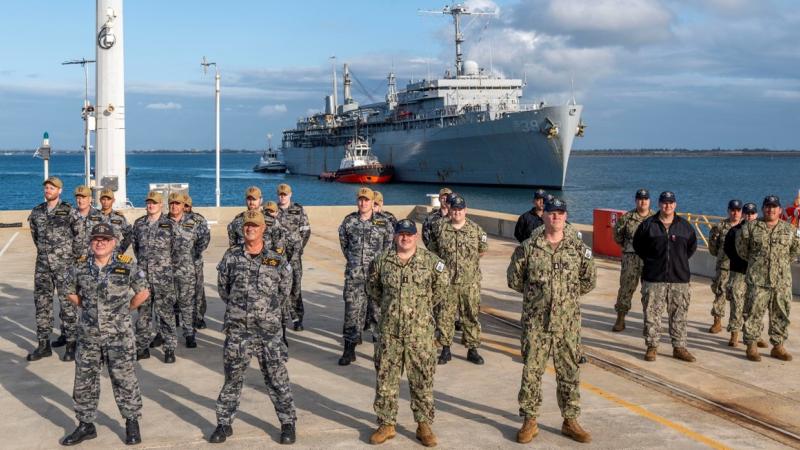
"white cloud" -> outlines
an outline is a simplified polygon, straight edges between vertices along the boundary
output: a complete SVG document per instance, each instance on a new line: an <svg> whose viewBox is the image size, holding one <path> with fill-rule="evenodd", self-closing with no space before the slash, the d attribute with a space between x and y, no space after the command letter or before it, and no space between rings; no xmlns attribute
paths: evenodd
<svg viewBox="0 0 800 450"><path fill-rule="evenodd" d="M764 92L764 96L770 99L772 99L795 102L800 101L800 90L787 90L769 89Z"/></svg>
<svg viewBox="0 0 800 450"><path fill-rule="evenodd" d="M276 116L280 115L285 114L288 110L285 104L275 104L273 105L266 105L262 107L259 111L259 115L264 116Z"/></svg>
<svg viewBox="0 0 800 450"><path fill-rule="evenodd" d="M145 108L149 109L158 110L178 110L182 108L182 106L180 103L170 102L165 103L152 103L148 104Z"/></svg>

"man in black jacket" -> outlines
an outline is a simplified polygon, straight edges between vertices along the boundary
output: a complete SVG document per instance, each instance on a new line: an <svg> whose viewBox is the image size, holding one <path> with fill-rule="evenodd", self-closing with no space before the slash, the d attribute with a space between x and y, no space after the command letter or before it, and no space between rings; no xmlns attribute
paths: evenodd
<svg viewBox="0 0 800 450"><path fill-rule="evenodd" d="M731 334L728 346L737 347L744 321L743 316L747 288L746 281L746 276L748 261L740 257L737 252L735 243L736 237L741 231L744 224L757 219L758 214L757 207L754 203L745 203L742 209L742 216L743 220L731 228L725 236L723 249L729 259L730 274L728 284L725 288L730 305L730 314L727 329ZM763 348L767 347L766 341L759 339L756 345Z"/></svg>
<svg viewBox="0 0 800 450"><path fill-rule="evenodd" d="M533 230L544 224L542 217L544 209L544 205L547 194L543 189L537 189L534 193L533 205L532 209L524 213L519 217L515 227L514 235L517 240L521 243L530 237Z"/></svg>
<svg viewBox="0 0 800 450"><path fill-rule="evenodd" d="M643 260L642 281L642 300L644 316L644 334L647 350L644 359L653 362L656 358L661 328L661 318L666 308L669 321L669 330L673 348L673 358L693 363L695 359L686 348L686 323L690 297L690 280L689 259L694 253L697 247L695 230L689 223L675 214L676 200L674 192L666 191L659 195L659 213L643 221L635 233L633 245L637 255Z"/></svg>

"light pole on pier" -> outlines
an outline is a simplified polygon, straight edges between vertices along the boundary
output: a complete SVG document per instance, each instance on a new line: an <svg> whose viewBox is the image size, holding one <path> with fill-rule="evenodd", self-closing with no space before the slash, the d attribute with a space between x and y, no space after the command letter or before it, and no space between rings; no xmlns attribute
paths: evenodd
<svg viewBox="0 0 800 450"><path fill-rule="evenodd" d="M91 142L90 133L95 127L94 108L91 104L88 97L88 64L97 62L94 60L89 60L83 58L79 60L71 60L63 62L62 65L73 65L80 64L84 71L85 85L85 89L84 104L82 110L82 117L85 123L84 130L84 153L85 159L84 163L85 175L85 186L91 187L90 180L90 154Z"/></svg>
<svg viewBox="0 0 800 450"><path fill-rule="evenodd" d="M204 74L207 73L208 67L213 65L215 70L215 132L216 148L215 152L216 160L216 172L215 177L216 183L215 187L216 207L220 207L220 198L221 194L220 179L220 76L217 64L214 62L208 62L205 55L200 63L203 67Z"/></svg>

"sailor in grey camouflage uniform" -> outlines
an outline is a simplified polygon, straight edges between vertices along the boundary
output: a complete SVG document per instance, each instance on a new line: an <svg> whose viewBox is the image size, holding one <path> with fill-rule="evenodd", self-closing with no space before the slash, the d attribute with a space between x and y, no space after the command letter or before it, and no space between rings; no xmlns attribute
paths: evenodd
<svg viewBox="0 0 800 450"><path fill-rule="evenodd" d="M366 289L367 274L371 261L392 244L393 230L386 217L374 213L373 208L374 192L370 189L365 187L359 189L356 195L358 210L346 216L338 229L340 245L346 260L344 288L343 292L344 304L344 319L343 328L344 352L339 361L339 365L347 365L355 360L355 347L360 341L361 331L366 327L368 300ZM373 305L374 314L379 317L380 305Z"/></svg>
<svg viewBox="0 0 800 450"><path fill-rule="evenodd" d="M195 270L195 257L196 247L204 250L209 243L202 240L207 238L202 234L199 222L193 217L184 213L185 198L183 193L172 192L169 197L170 219L173 223L173 250L172 255L173 275L181 325L187 348L193 348L197 346L195 338L194 315L195 310L194 301L196 279Z"/></svg>
<svg viewBox="0 0 800 450"><path fill-rule="evenodd" d="M246 210L236 215L227 228L229 247L240 245L244 242L243 225L243 219L245 211L253 210L257 210L261 207L263 199L261 190L255 186L249 186L245 192L245 200Z"/></svg>
<svg viewBox="0 0 800 450"><path fill-rule="evenodd" d="M198 238L195 244L193 255L194 259L196 281L194 302L195 310L195 326L198 330L207 328L204 318L207 309L207 305L204 287L203 260L203 254L210 242L210 230L206 218L200 213L193 211L192 204L192 199L187 193L185 196L185 213L191 215L198 224Z"/></svg>
<svg viewBox="0 0 800 450"><path fill-rule="evenodd" d="M177 345L174 309L177 301L172 265L173 241L173 229L175 225L163 211L163 195L156 191L150 191L146 199L146 215L139 218L134 222L132 236L132 247L138 262L139 269L144 271L151 295L149 301L140 306L136 326L137 348L137 359L149 358L149 347L157 331L162 336L165 363L175 363L175 350Z"/></svg>
<svg viewBox="0 0 800 450"><path fill-rule="evenodd" d="M144 272L139 270L133 258L116 252L115 232L110 225L104 223L95 226L91 233L91 256L80 256L71 269L66 283L69 300L80 309L77 361L76 359L73 397L76 416L80 423L77 429L64 439L63 445L73 445L96 436L94 425L100 394L100 372L104 362L107 366L115 400L122 416L126 419L126 444L136 444L140 442L138 420L141 416L142 398L134 367L135 349L134 331L130 311L140 306L149 296Z"/></svg>
<svg viewBox="0 0 800 450"><path fill-rule="evenodd" d="M76 237L73 246L73 252L75 256L80 256L87 255L89 250L90 236L91 230L96 224L104 223L105 219L101 212L91 205L92 192L90 188L84 185L77 186L74 192L76 204L73 210L74 220L74 228L73 233Z"/></svg>
<svg viewBox="0 0 800 450"><path fill-rule="evenodd" d="M38 347L26 357L30 362L53 355L49 338L54 323L53 298L56 293L60 306L61 335L63 339L59 339L56 344L67 345L63 360L68 361L74 360L77 317L76 307L66 300L63 283L64 275L74 260L73 245L77 238L78 227L71 205L60 200L63 184L58 177L49 177L43 184L45 201L34 208L28 218L31 234L37 250L34 280L34 299Z"/></svg>
<svg viewBox="0 0 800 450"><path fill-rule="evenodd" d="M281 318L284 303L288 301L292 280L292 268L283 255L273 251L264 245L263 236L265 226L264 215L259 211L246 211L243 219L244 223L245 243L228 248L217 268L218 272L218 287L220 298L226 305L225 319L223 330L226 336L223 353L225 381L217 400L216 412L218 426L209 439L213 443L222 442L233 433L231 426L238 406L246 371L253 356L257 357L270 396L281 424L281 443L293 443L295 438L295 428L296 415L286 363L288 355L287 347L281 338Z"/></svg>
<svg viewBox="0 0 800 450"><path fill-rule="evenodd" d="M398 221L395 215L388 211L384 210L384 198L381 192L377 191L374 191L373 210L387 218L391 225L393 229Z"/></svg>
<svg viewBox="0 0 800 450"><path fill-rule="evenodd" d="M442 188L439 192L439 197L438 197L440 205L438 208L433 208L426 216L422 225L422 240L427 249L431 249L431 244L433 237L433 232L440 220L447 220L449 209L449 197L453 192L450 188Z"/></svg>
<svg viewBox="0 0 800 450"><path fill-rule="evenodd" d="M573 231L567 231L567 204L558 198L545 204L543 232L534 231L533 236L516 249L507 270L507 281L509 288L524 294L522 319L523 329L521 344L524 365L519 395L520 413L525 421L516 438L521 443L529 443L538 432L537 418L540 412L542 398L541 383L547 361L552 354L557 376L557 399L563 418L562 433L580 442L590 442L590 435L580 427L576 420L580 413L580 369L578 364L580 356L580 333L581 321L579 297L593 290L596 284L596 271L591 251Z"/></svg>
<svg viewBox="0 0 800 450"><path fill-rule="evenodd" d="M311 230L307 215L302 206L298 203L291 201L292 195L291 187L287 184L279 184L277 191L277 204L279 208L277 219L287 232L286 237L287 245L290 250L288 254L289 260L292 267L293 280L290 298L291 298L292 316L295 331L303 331L304 310L301 285L303 272L302 263L302 254L311 234Z"/></svg>
<svg viewBox="0 0 800 450"><path fill-rule="evenodd" d="M289 247L289 243L287 240L288 231L280 222L278 218L278 214L279 209L276 202L268 201L262 211L265 217L265 221L267 228L264 234L265 244L271 249L286 256L287 260L291 260L291 257L293 249Z"/></svg>
<svg viewBox="0 0 800 450"><path fill-rule="evenodd" d="M107 188L101 191L100 196L101 212L104 218L104 222L109 224L113 228L116 238L119 253L124 253L130 245L132 227L128 223L124 215L119 212L112 209L114 202L114 191Z"/></svg>
<svg viewBox="0 0 800 450"><path fill-rule="evenodd" d="M712 282L711 288L715 296L711 311L713 323L708 331L715 334L721 332L722 329L721 320L725 313L725 306L727 298L727 292L726 292L730 277L730 261L724 249L724 244L726 236L730 229L740 223L742 218L742 201L733 199L729 202L727 211L728 217L712 227L709 234L708 247L709 253L716 258L716 265L715 276Z"/></svg>

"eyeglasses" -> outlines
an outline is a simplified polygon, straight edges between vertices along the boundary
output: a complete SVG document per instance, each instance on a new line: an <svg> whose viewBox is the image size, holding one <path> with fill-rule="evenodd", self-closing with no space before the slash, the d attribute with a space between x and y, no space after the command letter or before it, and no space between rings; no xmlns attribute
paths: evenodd
<svg viewBox="0 0 800 450"><path fill-rule="evenodd" d="M105 237L104 237L96 237L92 238L92 240L93 243L104 243L104 244L109 242L113 239Z"/></svg>

